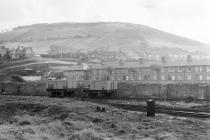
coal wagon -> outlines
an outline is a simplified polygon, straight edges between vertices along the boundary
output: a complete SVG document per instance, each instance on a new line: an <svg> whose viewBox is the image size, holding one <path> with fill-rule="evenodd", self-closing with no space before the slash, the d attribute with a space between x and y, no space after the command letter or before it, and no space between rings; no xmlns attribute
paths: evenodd
<svg viewBox="0 0 210 140"><path fill-rule="evenodd" d="M115 81L104 80L88 81L81 81L63 80L48 80L47 85L47 91L51 94L48 94L54 97L55 96L72 96L74 93L81 94L91 97L91 98L101 96L109 97L113 94L117 92L117 82ZM77 96L79 96L78 94Z"/></svg>

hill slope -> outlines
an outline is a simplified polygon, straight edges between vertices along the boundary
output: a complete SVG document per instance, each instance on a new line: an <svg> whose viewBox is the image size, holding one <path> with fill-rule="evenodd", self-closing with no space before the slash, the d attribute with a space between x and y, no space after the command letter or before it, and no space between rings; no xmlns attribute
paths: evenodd
<svg viewBox="0 0 210 140"><path fill-rule="evenodd" d="M3 44L8 47L13 48L19 45L30 46L37 52L45 52L53 45L62 47L66 51L76 51L82 49L86 49L90 50L99 49L119 50L127 52L127 51L136 52L147 52L156 51L154 52L166 51L166 53L185 53L189 51L199 51L204 52L210 47L206 44L178 36L171 34L149 27L137 24L121 23L108 23L101 22L97 23L65 23L43 24L37 24L28 26L24 26L16 28L9 32L3 33L0 34L0 42L4 42Z"/></svg>

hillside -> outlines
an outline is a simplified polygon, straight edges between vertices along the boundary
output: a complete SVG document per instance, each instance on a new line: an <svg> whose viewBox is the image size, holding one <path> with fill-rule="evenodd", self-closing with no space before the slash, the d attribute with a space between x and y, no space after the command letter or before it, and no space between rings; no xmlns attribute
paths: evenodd
<svg viewBox="0 0 210 140"><path fill-rule="evenodd" d="M19 45L30 46L37 52L43 53L47 51L51 45L62 47L65 52L70 51L75 51L83 49L87 50L102 49L108 49L112 51L119 51L140 53L145 52L160 52L176 54L184 54L189 52L187 51L201 51L205 52L209 48L209 45L182 37L165 32L149 27L137 24L123 23L112 22L114 23L97 22L99 23L65 23L43 24L37 24L28 26L24 26L18 27L8 32L0 34L0 40L6 47L13 48Z"/></svg>

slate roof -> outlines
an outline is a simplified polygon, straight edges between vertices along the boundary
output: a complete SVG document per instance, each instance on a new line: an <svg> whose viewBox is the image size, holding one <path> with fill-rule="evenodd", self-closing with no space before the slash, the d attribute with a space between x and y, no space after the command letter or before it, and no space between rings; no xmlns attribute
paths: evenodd
<svg viewBox="0 0 210 140"><path fill-rule="evenodd" d="M88 69L105 69L109 67L116 69L131 68L144 68L151 67L153 65L158 65L162 67L183 66L210 66L210 60L193 60L192 62L182 61L169 61L165 63L163 63L159 61L150 61L142 63L138 62L139 61L133 62L123 62L123 64L121 64L118 62L110 62L103 65L101 64L88 64ZM65 71L75 71L86 70L83 65L74 65L70 67L62 67L62 70Z"/></svg>

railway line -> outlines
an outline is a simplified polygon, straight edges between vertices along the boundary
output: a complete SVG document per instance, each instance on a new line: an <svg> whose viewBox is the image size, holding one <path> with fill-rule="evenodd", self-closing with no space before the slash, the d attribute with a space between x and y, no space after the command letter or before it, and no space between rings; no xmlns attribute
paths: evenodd
<svg viewBox="0 0 210 140"><path fill-rule="evenodd" d="M157 113L161 113L176 116L194 117L199 118L210 118L210 111L194 109L186 108L176 108L163 106L157 105L155 107L155 112ZM147 106L143 105L126 104L113 102L112 100L108 100L92 99L86 99L86 101L94 102L95 103L104 104L119 108L131 111L135 111L146 112L147 110Z"/></svg>

